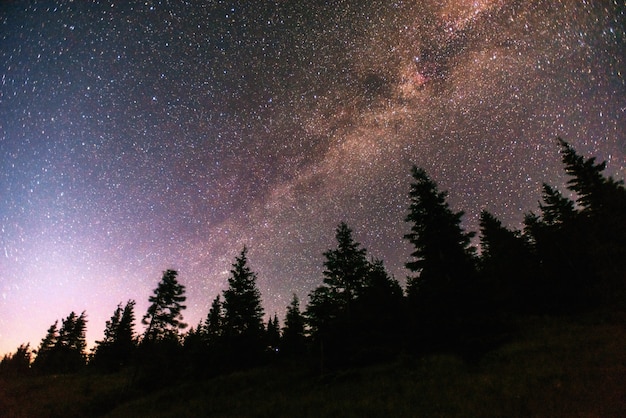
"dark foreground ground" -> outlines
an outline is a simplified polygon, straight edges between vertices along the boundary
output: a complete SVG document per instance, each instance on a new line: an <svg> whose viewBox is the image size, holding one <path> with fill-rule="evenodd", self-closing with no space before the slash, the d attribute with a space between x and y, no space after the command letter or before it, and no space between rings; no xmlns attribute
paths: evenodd
<svg viewBox="0 0 626 418"><path fill-rule="evenodd" d="M420 358L404 356L392 363L322 374L309 367L281 364L200 381L178 383L148 394L136 392L128 387L129 378L126 374L52 376L15 380L0 380L0 417L181 417L186 416L249 417L429 417L438 416L479 417L483 416L516 417L626 417L626 315L593 314L575 318L536 318L524 322L516 339L488 354L477 363L469 364L454 355L441 354Z"/></svg>

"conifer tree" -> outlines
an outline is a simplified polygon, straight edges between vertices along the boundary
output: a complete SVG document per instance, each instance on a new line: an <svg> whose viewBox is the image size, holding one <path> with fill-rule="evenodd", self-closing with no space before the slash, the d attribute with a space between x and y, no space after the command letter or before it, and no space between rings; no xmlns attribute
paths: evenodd
<svg viewBox="0 0 626 418"><path fill-rule="evenodd" d="M577 193L577 202L584 213L594 213L599 214L608 210L617 214L626 212L626 190L622 181L617 181L610 177L605 177L602 173L606 167L606 162L595 164L595 157L585 159L581 156L577 154L573 147L568 143L560 138L557 139L561 147L562 157L566 173L571 177L567 183L569 189Z"/></svg>
<svg viewBox="0 0 626 418"><path fill-rule="evenodd" d="M32 355L29 344L21 344L13 354L6 354L0 362L0 376L14 377L27 375L29 371L31 363L31 355Z"/></svg>
<svg viewBox="0 0 626 418"><path fill-rule="evenodd" d="M434 294L456 290L462 291L461 286L474 276L475 270L474 248L470 246L470 241L474 234L464 232L460 225L463 212L452 212L446 200L447 192L440 192L435 182L428 176L424 170L413 166L412 173L414 182L411 184L409 213L405 220L411 224L411 231L404 237L415 247L411 255L413 260L406 263L406 267L417 275L410 278L408 284L409 297L413 296L418 292L425 294Z"/></svg>
<svg viewBox="0 0 626 418"><path fill-rule="evenodd" d="M61 328L57 330L58 320L48 329L46 336L42 341L38 350L33 366L36 371L43 373L69 373L77 371L86 364L86 339L85 334L87 321L85 311L79 317L75 312L71 312L62 322Z"/></svg>
<svg viewBox="0 0 626 418"><path fill-rule="evenodd" d="M270 349L274 351L278 351L278 348L280 344L280 327L277 315L275 313L274 317L269 319L267 324L266 331L267 344Z"/></svg>
<svg viewBox="0 0 626 418"><path fill-rule="evenodd" d="M342 306L339 302L339 299L332 288L326 286L319 286L309 294L309 302L304 313L310 334L313 338L317 339L323 334L327 332L333 322L339 318L342 310Z"/></svg>
<svg viewBox="0 0 626 418"><path fill-rule="evenodd" d="M564 234L564 241L570 242L567 247L570 259L574 260L574 270L578 276L583 297L588 300L595 297L595 303L622 305L626 302L626 283L623 278L626 277L626 191L623 180L618 181L603 175L607 162L596 164L594 158L586 159L576 153L571 145L559 138L565 171L570 177L567 183L568 189L576 193L580 213L575 222L571 223ZM588 267L581 271L581 265ZM593 296L585 296L586 292Z"/></svg>
<svg viewBox="0 0 626 418"><path fill-rule="evenodd" d="M469 305L474 303L476 288L475 284L476 272L474 249L469 243L474 233L466 233L460 225L463 212L452 212L446 200L447 192L440 192L435 182L427 175L425 171L414 166L412 170L413 182L410 189L410 201L409 212L405 220L411 224L410 232L404 236L413 246L412 259L405 265L415 275L408 278L407 290L410 313L412 344L421 349L433 349L442 346L459 345L460 341L471 337L477 324L467 325L468 321L477 321L469 316Z"/></svg>
<svg viewBox="0 0 626 418"><path fill-rule="evenodd" d="M311 332L314 337L320 332L325 332L324 328L339 320L350 322L354 303L361 294L366 284L369 269L369 265L366 256L366 250L352 237L352 231L343 221L336 229L337 248L323 253L327 260L324 262L323 285L314 290L309 296L310 300L305 313Z"/></svg>
<svg viewBox="0 0 626 418"><path fill-rule="evenodd" d="M483 281L477 306L490 310L490 315L494 316L503 311L526 309L538 301L532 299L532 294L536 292L536 267L530 244L519 231L506 228L499 219L487 211L483 210L480 216L480 234L481 251L480 268Z"/></svg>
<svg viewBox="0 0 626 418"><path fill-rule="evenodd" d="M213 301L203 327L206 338L209 345L216 343L223 334L224 318L222 304L219 293Z"/></svg>
<svg viewBox="0 0 626 418"><path fill-rule="evenodd" d="M58 371L63 372L75 372L86 364L86 313L83 311L79 317L72 311L67 318L62 321L62 325L59 331L59 336L57 341L53 350L58 357L56 366Z"/></svg>
<svg viewBox="0 0 626 418"><path fill-rule="evenodd" d="M149 297L150 305L147 312L142 319L142 323L147 326L144 336L144 342L156 341L170 338L171 339L176 338L178 331L185 328L187 324L183 322L182 311L187 308L182 303L186 300L185 291L185 286L178 283L177 278L178 273L174 270L166 270L163 275L162 279L154 291L154 295Z"/></svg>
<svg viewBox="0 0 626 418"><path fill-rule="evenodd" d="M37 355L33 363L33 367L36 371L44 373L51 369L51 359L53 351L59 337L58 328L58 319L48 328L46 335L41 342L37 350L35 351Z"/></svg>
<svg viewBox="0 0 626 418"><path fill-rule="evenodd" d="M223 304L224 314L224 334L233 359L243 366L254 364L264 349L264 339L263 310L261 303L261 295L256 284L257 275L248 267L247 249L245 245L232 267L228 281L229 287L223 292L224 300Z"/></svg>
<svg viewBox="0 0 626 418"><path fill-rule="evenodd" d="M389 351L398 348L402 334L405 330L404 303L403 291L398 282L387 273L382 260L372 259L369 263L369 268L364 288L356 303L355 310L355 317L357 329L357 334L360 338L360 344L364 347L376 347Z"/></svg>
<svg viewBox="0 0 626 418"><path fill-rule="evenodd" d="M626 299L626 283L621 279L626 273L626 193L622 181L617 181L602 174L606 166L605 162L597 164L594 158L586 159L576 153L571 145L559 138L564 168L569 177L567 188L576 194L576 204L548 185L543 185L542 201L539 206L542 213L541 217L531 213L524 218L525 234L533 246L537 261L540 266L539 274L542 284L537 293L544 296L544 309L550 311L574 311L608 303L622 304Z"/></svg>
<svg viewBox="0 0 626 418"><path fill-rule="evenodd" d="M323 254L326 259L324 263L325 269L323 273L324 277L323 281L325 285L333 289L333 293L337 295L343 303L347 305L357 298L365 285L368 272L368 262L366 256L366 250L360 247L360 243L356 242L352 235L352 231L345 222L341 222L336 230L337 249L327 251Z"/></svg>
<svg viewBox="0 0 626 418"><path fill-rule="evenodd" d="M320 357L332 363L343 363L349 360L364 342L363 341L365 322L359 299L363 297L367 284L370 271L370 265L366 257L366 250L352 237L352 230L343 222L336 228L335 235L337 243L337 248L324 252L325 258L323 276L323 284L314 290L309 296L309 303L304 314L316 347L319 351Z"/></svg>
<svg viewBox="0 0 626 418"><path fill-rule="evenodd" d="M542 187L542 195L543 203L538 204L542 213L542 221L548 225L560 225L572 221L577 214L574 203L573 201L565 197L556 189L544 183Z"/></svg>
<svg viewBox="0 0 626 418"><path fill-rule="evenodd" d="M282 330L282 344L281 342L282 351L288 356L302 354L304 350L305 338L305 321L300 310L299 304L299 300L296 294L294 293L291 303L287 308L285 319L285 324Z"/></svg>
<svg viewBox="0 0 626 418"><path fill-rule="evenodd" d="M136 346L134 331L134 323L135 317L134 312L135 300L129 300L123 308L121 302L117 307L112 316L106 323L104 334L104 340L96 342L95 353L89 365L102 369L112 371L118 370L129 362Z"/></svg>

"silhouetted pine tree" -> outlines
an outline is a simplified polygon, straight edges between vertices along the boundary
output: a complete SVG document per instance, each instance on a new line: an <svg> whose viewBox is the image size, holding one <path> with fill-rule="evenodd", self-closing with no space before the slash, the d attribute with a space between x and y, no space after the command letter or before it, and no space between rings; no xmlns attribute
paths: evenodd
<svg viewBox="0 0 626 418"><path fill-rule="evenodd" d="M568 189L576 194L576 204L555 189L544 184L540 209L542 213L541 217L531 213L525 216L525 233L533 244L536 256L540 264L541 293L545 295L544 309L549 312L570 312L606 304L623 305L626 301L626 245L626 192L623 183L603 176L601 172L605 169L606 163L595 164L595 158L584 159L566 142L559 138L565 172L571 177L567 183Z"/></svg>
<svg viewBox="0 0 626 418"><path fill-rule="evenodd" d="M193 367L192 374L205 376L213 376L222 373L230 368L228 362L230 357L225 343L224 322L224 314L223 305L219 293L212 302L208 314L203 323L199 324L195 332L195 336L189 335L186 339L185 344L188 360L190 359Z"/></svg>
<svg viewBox="0 0 626 418"><path fill-rule="evenodd" d="M411 224L411 231L404 237L415 247L411 255L413 260L406 263L406 267L416 275L408 279L407 289L409 305L412 312L414 335L421 344L430 345L449 344L449 339L459 332L460 320L467 317L467 304L475 297L472 293L476 274L474 249L469 243L474 234L464 232L460 225L463 212L453 212L446 201L447 192L440 192L435 182L421 169L414 166L412 170L413 182L410 189L410 201L409 212L405 220Z"/></svg>
<svg viewBox="0 0 626 418"><path fill-rule="evenodd" d="M71 312L67 318L63 319L61 328L57 331L58 320L49 328L46 337L43 339L37 352L37 356L33 364L33 369L40 373L72 373L77 371L86 365L86 341L85 337L86 327L86 314L84 311L79 317L75 312Z"/></svg>
<svg viewBox="0 0 626 418"><path fill-rule="evenodd" d="M142 323L147 326L143 340L145 342L151 342L166 339L176 339L179 331L187 326L183 321L182 311L187 307L181 304L186 300L185 291L185 287L177 282L177 271L173 270L168 270L164 272L162 279L154 291L154 295L149 297L150 305L147 312L142 319Z"/></svg>
<svg viewBox="0 0 626 418"><path fill-rule="evenodd" d="M29 344L21 344L13 354L6 354L0 362L0 376L9 377L27 376L30 372L31 358L32 355Z"/></svg>
<svg viewBox="0 0 626 418"><path fill-rule="evenodd" d="M373 259L368 265L368 270L363 288L360 295L357 299L353 315L357 329L355 332L359 339L361 361L372 361L385 358L396 353L401 346L406 325L403 292L398 282L387 273L382 260Z"/></svg>
<svg viewBox="0 0 626 418"><path fill-rule="evenodd" d="M330 366L350 360L365 342L364 340L368 334L363 316L365 309L355 312L359 304L358 300L363 296L370 273L370 265L366 257L366 250L352 237L352 231L343 221L336 229L337 248L323 253L325 257L323 285L314 290L309 296L310 300L304 315L309 326L311 334L322 357L327 359Z"/></svg>
<svg viewBox="0 0 626 418"><path fill-rule="evenodd" d="M577 154L573 147L568 143L560 138L557 139L561 147L562 159L566 172L571 178L567 181L568 188L577 194L577 202L583 213L600 215L602 214L621 215L622 219L626 210L626 192L623 181L617 181L610 177L605 177L602 173L606 167L606 162L595 164L595 157L587 159Z"/></svg>
<svg viewBox="0 0 626 418"><path fill-rule="evenodd" d="M196 327L192 327L184 334L183 338L182 357L181 361L183 373L188 376L202 376L207 372L210 361L209 354L209 349L207 341L206 333L203 325L201 321Z"/></svg>
<svg viewBox="0 0 626 418"><path fill-rule="evenodd" d="M121 302L117 307L112 316L106 323L104 334L104 339L96 342L95 352L90 362L90 366L107 371L116 371L128 364L133 356L136 346L136 341L134 333L134 326L135 316L134 312L135 300L129 300L123 308Z"/></svg>
<svg viewBox="0 0 626 418"><path fill-rule="evenodd" d="M314 339L318 339L330 329L331 324L339 318L342 310L342 306L339 299L335 294L334 290L326 286L319 286L309 294L309 302L305 310L304 315L310 334Z"/></svg>
<svg viewBox="0 0 626 418"><path fill-rule="evenodd" d="M245 246L233 265L228 280L229 288L223 292L224 300L223 306L224 312L224 335L233 365L249 366L259 361L260 356L264 350L264 342L263 309L261 303L261 296L256 284L257 275L248 267L247 250Z"/></svg>
<svg viewBox="0 0 626 418"><path fill-rule="evenodd" d="M285 319L285 325L282 330L281 348L281 352L288 357L298 356L303 354L305 350L305 321L300 310L299 304L299 300L296 294L294 294L290 304L287 308Z"/></svg>
<svg viewBox="0 0 626 418"><path fill-rule="evenodd" d="M548 225L561 225L573 221L578 213L575 208L575 205L573 201L565 197L557 190L547 184L544 183L542 187L542 197L543 203L538 204L542 214L542 221Z"/></svg>
<svg viewBox="0 0 626 418"><path fill-rule="evenodd" d="M358 297L364 287L368 273L368 262L366 256L366 249L360 248L360 244L353 239L352 231L345 222L341 222L336 230L337 249L327 251L323 254L326 259L324 263L324 284L332 289L336 297L340 299L341 303L348 311L348 316L351 303Z"/></svg>
<svg viewBox="0 0 626 418"><path fill-rule="evenodd" d="M354 241L351 230L343 221L336 229L337 248L323 253L326 258L324 263L323 280L324 284L316 289L310 295L310 300L305 313L314 338L330 330L325 328L334 322L336 326L341 322L350 321L354 302L361 293L365 285L369 269L369 265L366 256L366 250L360 247L360 243Z"/></svg>
<svg viewBox="0 0 626 418"><path fill-rule="evenodd" d="M213 301L206 319L204 323L204 333L208 344L213 345L217 343L223 334L224 322L224 315L220 295L217 295Z"/></svg>
<svg viewBox="0 0 626 418"><path fill-rule="evenodd" d="M583 159L568 143L559 138L566 172L571 177L567 183L568 189L577 193L577 202L581 209L579 222L576 226L582 238L580 245L588 255L593 275L592 289L600 303L622 306L626 306L626 191L623 180L617 181L602 174L606 167L606 161L596 165L595 158Z"/></svg>
<svg viewBox="0 0 626 418"><path fill-rule="evenodd" d="M271 351L278 352L279 349L281 336L280 335L280 327L277 315L275 314L273 318L269 318L266 328L266 338L268 347Z"/></svg>
<svg viewBox="0 0 626 418"><path fill-rule="evenodd" d="M476 305L477 309L481 309L484 314L494 317L499 313L508 312L520 312L529 310L538 303L537 267L530 243L526 240L520 231L510 230L502 225L501 221L487 211L482 211L480 217L480 241L482 251L480 261L480 270L482 282Z"/></svg>
<svg viewBox="0 0 626 418"><path fill-rule="evenodd" d="M61 372L76 372L86 364L86 313L83 311L79 317L73 311L64 321L63 319L58 339L55 346L54 351L58 356L57 370Z"/></svg>
<svg viewBox="0 0 626 418"><path fill-rule="evenodd" d="M591 296L588 292L592 279L591 262L583 245L585 233L580 229L582 217L576 209L573 201L565 197L556 189L544 183L542 190L542 201L539 205L541 216L530 213L525 216L525 230L530 233L539 267L537 287L537 302L542 311L550 313L561 313L580 309L589 302Z"/></svg>
<svg viewBox="0 0 626 418"><path fill-rule="evenodd" d="M143 324L147 326L137 350L134 382L145 389L151 389L182 375L185 370L185 363L183 347L181 343L182 337L179 332L188 326L183 321L182 311L187 308L183 303L186 299L184 286L177 281L178 272L174 270L166 270L153 294L149 299L150 305L142 320Z"/></svg>
<svg viewBox="0 0 626 418"><path fill-rule="evenodd" d="M37 356L33 362L33 369L39 373L47 373L51 371L53 365L52 363L53 351L59 337L58 326L58 319L48 328L46 335L42 340L36 352Z"/></svg>

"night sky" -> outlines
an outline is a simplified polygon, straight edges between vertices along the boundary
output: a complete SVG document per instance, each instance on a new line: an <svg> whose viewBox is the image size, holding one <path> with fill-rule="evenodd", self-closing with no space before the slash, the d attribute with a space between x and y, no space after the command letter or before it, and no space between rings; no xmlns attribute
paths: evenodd
<svg viewBox="0 0 626 418"><path fill-rule="evenodd" d="M226 287L231 264L245 243L267 314L282 316L295 291L305 306L308 293L322 282L323 252L334 247L336 224L345 220L371 256L383 259L388 270L404 283L410 248L404 240L411 164L422 166L449 196L454 210L465 210L464 228L475 231L480 210L486 208L512 227L520 228L524 212L537 209L542 181L562 188L565 179L555 138L560 135L584 155L608 161L608 175L626 177L626 12L622 1L415 0L411 1L75 1L4 1L0 7L0 353L14 351L21 342L36 348L50 324L74 311L87 311L89 345L100 337L117 304L135 298L138 321L146 311L149 298L166 268L177 269L188 294L185 320L194 327L207 313L211 300Z"/></svg>

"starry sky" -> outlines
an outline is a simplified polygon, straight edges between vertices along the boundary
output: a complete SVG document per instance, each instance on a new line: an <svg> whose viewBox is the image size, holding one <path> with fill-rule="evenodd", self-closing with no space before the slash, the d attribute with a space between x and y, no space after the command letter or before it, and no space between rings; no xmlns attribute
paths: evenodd
<svg viewBox="0 0 626 418"><path fill-rule="evenodd" d="M138 320L146 312L150 295L166 269L177 269L188 294L185 320L193 326L207 314L210 301L227 286L228 270L245 243L267 314L283 316L294 292L306 303L308 293L322 282L323 252L334 247L336 224L346 221L371 256L383 259L388 270L403 283L410 249L404 239L411 164L422 166L449 196L452 209L466 211L463 227L476 231L479 212L485 207L511 227L520 227L524 212L537 209L542 181L562 188L565 179L555 138L560 135L584 155L607 161L610 176L626 177L626 11L622 0L564 0L560 1L474 0L355 1L351 0L167 1L60 1L4 1L0 7L0 353L12 351L23 342L36 348L50 324L74 311L87 311L89 344L102 337L105 324L119 302L135 299Z"/></svg>

